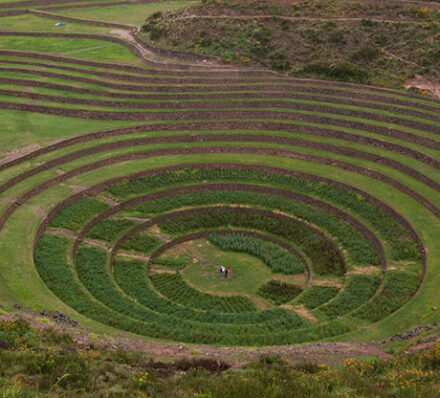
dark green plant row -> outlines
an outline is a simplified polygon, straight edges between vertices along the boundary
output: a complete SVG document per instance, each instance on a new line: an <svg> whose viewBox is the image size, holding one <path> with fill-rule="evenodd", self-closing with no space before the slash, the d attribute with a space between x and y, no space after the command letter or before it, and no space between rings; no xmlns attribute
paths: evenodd
<svg viewBox="0 0 440 398"><path fill-rule="evenodd" d="M73 275L72 270L65 256L69 243L67 239L52 235L43 235L37 245L35 255L35 261L38 271L49 288L63 301L82 314L110 326L135 333L154 337L209 344L218 342L231 345L254 344L260 345L270 341L275 345L278 337L272 337L269 327L272 323L272 318L280 314L282 317L279 324L276 320L273 325L279 327L284 324L289 326L286 331L282 333L284 339L296 339L289 331L293 327L302 327L308 325L300 318L290 317L280 311L276 313L262 313L262 321L266 316L268 321L261 325L248 325L242 330L240 325L233 325L221 324L217 326L205 323L189 322L151 312L148 317L152 322L144 322L131 317L133 308L127 301L118 302L121 297L120 293L109 288L109 278L104 269L106 265L99 265L99 271L94 263L98 257L104 258L105 252L96 248L96 255L90 252L91 247L82 246L84 258L81 259L86 267L91 265L89 273L82 278L92 277L88 285L96 296L105 298L105 302L96 301L76 280ZM102 277L97 286L93 286L96 277ZM309 335L310 331L304 331L302 339ZM124 312L112 310L112 306L119 308ZM238 314L229 314L233 316L241 316ZM248 335L249 330L253 332Z"/></svg>
<svg viewBox="0 0 440 398"><path fill-rule="evenodd" d="M322 286L314 285L307 288L296 301L300 304L304 304L305 308L312 309L319 307L334 297L340 290L340 288L332 286Z"/></svg>
<svg viewBox="0 0 440 398"><path fill-rule="evenodd" d="M344 289L331 301L327 304L319 308L319 311L331 318L335 318L343 315L357 308L368 301L376 292L380 285L381 281L381 275L353 274L347 278Z"/></svg>
<svg viewBox="0 0 440 398"><path fill-rule="evenodd" d="M129 236L126 240L122 241L120 247L121 249L131 251L131 250L139 252L145 254L149 254L163 243L160 239L154 236L149 235L141 231Z"/></svg>
<svg viewBox="0 0 440 398"><path fill-rule="evenodd" d="M152 264L159 265L161 265L168 268L178 269L182 269L184 268L191 262L191 258L187 255L179 255L176 257L172 257L165 255L153 259Z"/></svg>
<svg viewBox="0 0 440 398"><path fill-rule="evenodd" d="M390 251L396 260L415 261L421 262L421 256L416 243L405 228L389 213L366 200L362 195L322 181L314 181L285 174L268 172L243 168L192 168L188 168L176 171L169 171L156 175L129 180L125 180L107 189L107 194L116 200L120 201L135 196L148 193L156 189L171 185L177 185L205 181L237 181L271 185L312 196L331 203L338 207L350 210L372 225L383 242L388 242L394 249ZM402 251L402 241L404 246Z"/></svg>
<svg viewBox="0 0 440 398"><path fill-rule="evenodd" d="M140 223L134 220L124 219L119 219L105 218L93 227L86 235L87 238L95 239L110 242L116 242L118 238L122 236L124 232L128 231L130 229Z"/></svg>
<svg viewBox="0 0 440 398"><path fill-rule="evenodd" d="M308 326L303 319L291 312L281 308L268 309L260 311L233 313L224 313L216 311L201 311L192 309L175 303L157 294L151 286L147 273L147 266L145 262L139 260L129 259L117 259L113 264L113 269L115 280L121 288L126 294L131 296L141 304L151 309L160 313L165 313L173 317L202 322L213 323L236 324L259 324L264 327L269 331L274 331L282 329L291 329Z"/></svg>
<svg viewBox="0 0 440 398"><path fill-rule="evenodd" d="M176 218L166 220L160 223L159 227L168 234L178 235L194 231L224 227L229 226L264 231L268 233L285 239L301 249L305 254L311 260L313 271L319 274L326 274L343 275L345 271L343 262L335 248L330 242L319 236L311 231L303 225L295 220L287 219L281 219L274 216L264 216L260 214L252 213L243 210L237 211L230 207L212 208L206 208L204 211L188 216L183 215Z"/></svg>
<svg viewBox="0 0 440 398"><path fill-rule="evenodd" d="M143 322L129 317L126 312L120 313L112 310L106 305L95 300L77 281L72 273L72 269L66 258L66 252L69 248L69 241L63 237L45 234L41 237L37 245L35 253L35 263L38 271L46 284L60 299L80 313L90 318L113 327L135 333L153 337L171 339L190 342L211 344L216 343L231 345L263 345L290 344L321 339L349 332L351 328L347 323L340 320L308 328L298 329L261 334L255 333L243 333L239 335L231 333L224 333L222 327L216 328L216 332L211 332L205 323L202 328L196 328L197 323L193 323L193 327L189 327L183 322L173 318L172 327L159 322ZM99 293L105 295L106 291ZM236 316L240 314L232 314Z"/></svg>
<svg viewBox="0 0 440 398"><path fill-rule="evenodd" d="M171 331L174 335L183 336L191 330L191 333L212 335L225 334L237 339L251 331L257 335L269 333L265 325L216 324L195 322L172 317L165 313L158 313L137 303L121 293L113 282L107 267L107 253L102 249L83 244L79 246L75 262L78 275L82 283L96 299L111 309L141 322L158 324ZM155 287L159 287L159 291L165 296L176 302L180 299L182 303L191 308L193 305L216 311L234 313L252 311L256 309L251 300L245 297L238 296L230 297L218 297L196 291L184 283L179 283L183 279L177 274L153 274L151 278ZM181 280L169 278L177 275Z"/></svg>
<svg viewBox="0 0 440 398"><path fill-rule="evenodd" d="M296 274L304 272L304 267L299 257L292 253L290 253L284 248L274 243L265 241L254 236L248 235L241 233L234 233L226 235L212 234L207 237L208 240L222 250L227 251L243 252L261 259L273 272L287 274Z"/></svg>
<svg viewBox="0 0 440 398"><path fill-rule="evenodd" d="M356 229L352 225L345 222L335 216L317 208L298 201L279 196L263 193L248 192L237 188L236 190L226 191L201 191L188 194L178 194L145 202L124 211L124 213L132 216L151 217L175 209L189 206L194 207L210 204L224 204L241 203L273 209L277 209L285 213L291 214L297 217L320 227L330 235L337 238L346 251L348 259L351 263L358 264L379 265L380 261L377 252L370 242Z"/></svg>
<svg viewBox="0 0 440 398"><path fill-rule="evenodd" d="M292 300L302 292L302 288L296 285L286 283L275 280L271 280L265 284L260 287L257 292L260 296L267 299L277 305L280 305L288 302Z"/></svg>
<svg viewBox="0 0 440 398"><path fill-rule="evenodd" d="M78 200L61 210L51 221L49 225L51 227L68 229L77 232L89 222L96 215L108 209L111 206L102 201L92 198L86 197Z"/></svg>
<svg viewBox="0 0 440 398"><path fill-rule="evenodd" d="M375 322L389 315L398 309L416 293L421 282L421 276L420 272L406 272L394 270L391 270L387 272L384 286L382 291L370 301L356 311L353 316L358 317L373 322Z"/></svg>
<svg viewBox="0 0 440 398"><path fill-rule="evenodd" d="M90 318L120 329L154 337L159 337L164 336L167 332L164 328L157 324L148 324L142 323L112 310L108 307L97 301L86 291L82 285L77 282L72 272L72 268L68 262L66 254L69 248L69 242L66 238L58 236L45 234L41 236L36 247L35 254L35 265L41 277L49 288L64 302L80 313Z"/></svg>
<svg viewBox="0 0 440 398"><path fill-rule="evenodd" d="M156 290L173 302L178 303L186 307L196 309L207 311L215 311L225 313L235 313L251 311L255 311L256 307L251 300L243 296L217 296L204 293L197 290L191 287L187 284L179 273L152 273L150 278Z"/></svg>

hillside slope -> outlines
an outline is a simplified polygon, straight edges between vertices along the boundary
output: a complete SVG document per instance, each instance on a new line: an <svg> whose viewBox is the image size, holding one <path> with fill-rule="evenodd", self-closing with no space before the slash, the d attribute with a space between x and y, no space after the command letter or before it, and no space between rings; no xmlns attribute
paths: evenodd
<svg viewBox="0 0 440 398"><path fill-rule="evenodd" d="M157 13L151 16L143 27L142 38L162 47L196 53L220 56L225 62L260 65L297 76L325 78L402 89L409 78L420 75L416 84L423 88L423 81L434 94L440 79L440 6L436 3L392 2L340 0L336 2L328 0L300 1L295 2L280 0L268 2L257 0L239 2L206 0L201 3L163 14Z"/></svg>

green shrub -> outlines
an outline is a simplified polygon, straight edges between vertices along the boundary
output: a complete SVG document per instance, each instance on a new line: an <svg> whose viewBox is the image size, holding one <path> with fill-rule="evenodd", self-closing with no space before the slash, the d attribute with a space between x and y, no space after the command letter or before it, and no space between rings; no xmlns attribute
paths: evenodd
<svg viewBox="0 0 440 398"><path fill-rule="evenodd" d="M357 83L367 83L369 78L369 74L366 70L362 69L355 65L347 62L343 63L339 63L334 65L324 62L307 63L297 72L300 74L309 74L320 77L325 78L348 82Z"/></svg>
<svg viewBox="0 0 440 398"><path fill-rule="evenodd" d="M149 17L146 21L146 23L142 26L141 31L150 34L150 40L156 41L163 37L167 35L166 29L160 25L163 15L161 11L158 11L149 16Z"/></svg>
<svg viewBox="0 0 440 398"><path fill-rule="evenodd" d="M369 45L367 45L352 53L350 57L351 61L365 61L369 62L373 61L378 57L380 53L379 49L375 46Z"/></svg>
<svg viewBox="0 0 440 398"><path fill-rule="evenodd" d="M331 33L329 39L331 42L339 44L340 43L344 43L346 42L345 37L345 32L341 30L336 30Z"/></svg>

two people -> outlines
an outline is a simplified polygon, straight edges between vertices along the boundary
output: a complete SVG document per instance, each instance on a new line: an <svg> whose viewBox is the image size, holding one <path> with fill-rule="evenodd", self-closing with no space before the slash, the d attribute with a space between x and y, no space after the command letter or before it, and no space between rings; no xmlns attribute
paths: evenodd
<svg viewBox="0 0 440 398"><path fill-rule="evenodd" d="M227 267L221 266L219 268L220 276L225 275L223 276L228 277L228 275L231 271L231 267L228 265Z"/></svg>

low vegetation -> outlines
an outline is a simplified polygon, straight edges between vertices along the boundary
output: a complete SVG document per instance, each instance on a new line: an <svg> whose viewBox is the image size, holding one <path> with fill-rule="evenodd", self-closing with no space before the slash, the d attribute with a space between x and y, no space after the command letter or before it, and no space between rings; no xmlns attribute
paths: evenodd
<svg viewBox="0 0 440 398"><path fill-rule="evenodd" d="M435 80L440 80L439 58L440 12L437 8L421 5L394 2L390 5L378 2L367 2L318 0L290 2L279 0L268 3L262 0L253 0L239 3L226 0L211 0L169 13L157 13L150 16L142 29L144 33L141 37L159 46L200 54L220 56L224 61L245 64L259 64L279 71L297 76L312 77L397 88L403 88L406 79L416 74L422 74Z"/></svg>
<svg viewBox="0 0 440 398"><path fill-rule="evenodd" d="M164 397L238 397L273 396L318 398L322 397L337 398L346 396L381 397L389 398L400 397L416 397L437 398L440 386L439 371L440 357L440 345L436 344L424 353L401 356L392 360L348 358L340 366L330 366L309 362L291 364L289 360L274 354L261 356L259 360L247 364L239 368L229 368L228 364L204 358L183 359L172 362L159 362L139 351L110 349L98 344L81 345L73 341L70 335L48 327L40 329L31 326L26 320L0 321L0 393L5 397L69 396L84 397L137 397L141 396Z"/></svg>

